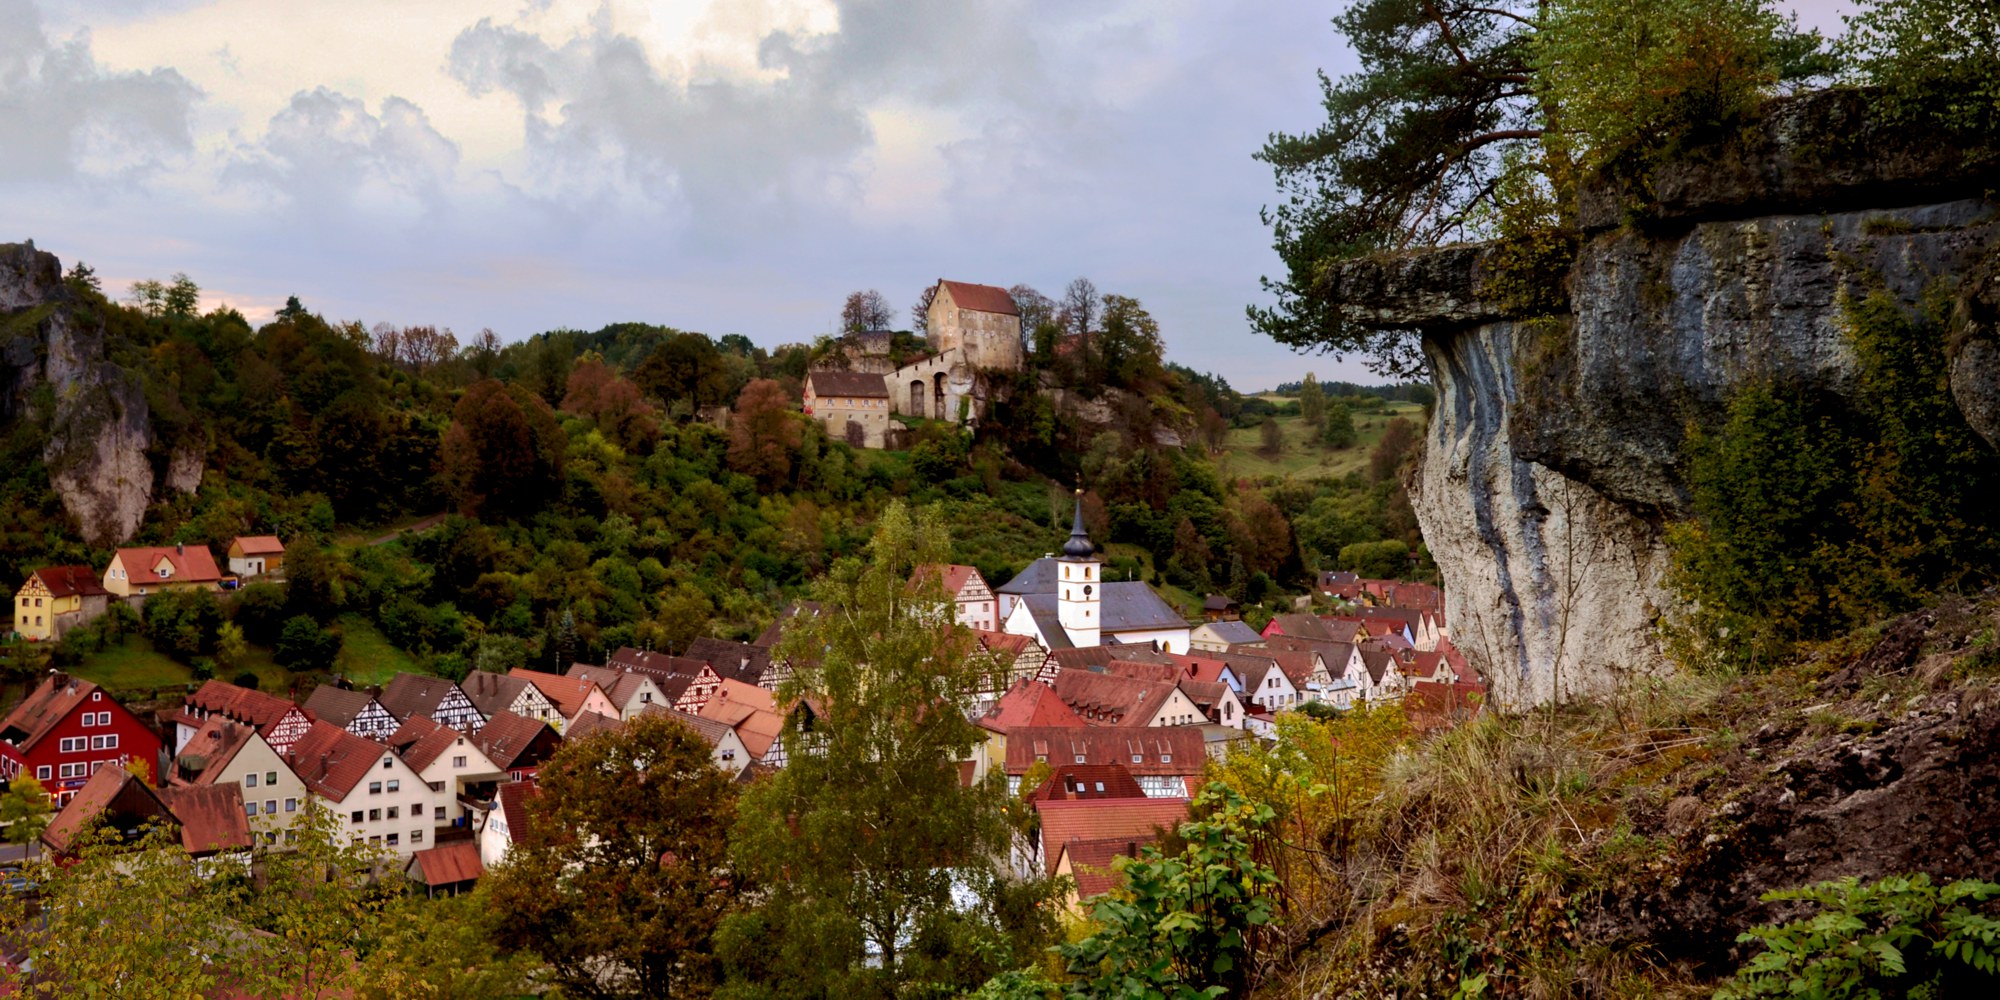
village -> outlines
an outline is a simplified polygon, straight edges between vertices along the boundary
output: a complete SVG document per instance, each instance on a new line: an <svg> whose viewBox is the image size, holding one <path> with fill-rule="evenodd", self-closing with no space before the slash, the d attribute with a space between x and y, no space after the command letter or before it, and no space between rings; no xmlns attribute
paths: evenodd
<svg viewBox="0 0 2000 1000"><path fill-rule="evenodd" d="M128 834L152 823L172 827L190 858L241 858L291 845L298 820L317 807L331 811L350 840L382 849L387 877L407 879L412 893L463 893L506 858L526 826L538 768L563 748L648 715L676 720L701 736L718 770L741 783L786 766L787 731L811 728L812 705L778 700L790 669L775 653L790 626L825 609L801 601L750 643L699 637L676 655L622 647L601 664L573 663L565 672L472 670L461 682L403 672L376 689L321 684L299 701L210 678L171 709L137 715L92 682L53 671L0 721L0 777L45 788L56 811L27 850L60 859L82 831L102 822ZM1085 530L1079 499L1069 539L995 589L970 565L925 565L911 582L941 586L973 648L1005 669L965 710L986 736L967 760L951 761L967 785L1004 773L1008 791L1040 813L1039 837L1014 848L1021 866L1073 879L1072 909L1116 886L1110 858L1132 855L1184 817L1211 761L1225 759L1238 741L1270 738L1282 713L1340 714L1395 703L1422 729L1451 725L1477 711L1486 688L1450 641L1441 592L1433 586L1326 572L1296 613L1276 615L1261 631L1242 621L1228 597L1210 596L1200 620L1184 619L1146 583L1103 579L1101 556ZM233 539L221 565L204 545L119 549L106 568L50 567L32 573L16 594L16 629L44 640L104 613L107 606L181 588L223 589L283 575L283 543L267 537Z"/></svg>

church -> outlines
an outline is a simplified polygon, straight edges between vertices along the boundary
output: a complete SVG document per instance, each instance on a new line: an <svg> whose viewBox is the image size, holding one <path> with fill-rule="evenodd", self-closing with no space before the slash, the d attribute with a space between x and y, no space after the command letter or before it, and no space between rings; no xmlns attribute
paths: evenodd
<svg viewBox="0 0 2000 1000"><path fill-rule="evenodd" d="M1155 645L1168 652L1187 653L1192 626L1144 581L1103 581L1102 565L1084 527L1079 494L1071 537L1063 544L1061 557L1041 557L999 589L1003 632L1033 637L1048 651L1108 645Z"/></svg>

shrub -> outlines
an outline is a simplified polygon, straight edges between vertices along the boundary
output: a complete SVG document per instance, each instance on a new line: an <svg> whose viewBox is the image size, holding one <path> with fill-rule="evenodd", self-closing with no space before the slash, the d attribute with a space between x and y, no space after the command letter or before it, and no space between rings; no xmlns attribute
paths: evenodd
<svg viewBox="0 0 2000 1000"><path fill-rule="evenodd" d="M1971 906L2000 896L2000 884L1968 879L1936 886L1927 874L1890 876L1864 886L1853 876L1800 889L1765 893L1765 901L1804 901L1818 906L1816 915L1776 926L1762 925L1738 937L1739 943L1764 943L1765 950L1751 959L1716 995L1719 1000L1782 997L1848 998L1989 996L2000 983L2000 921Z"/></svg>
<svg viewBox="0 0 2000 1000"><path fill-rule="evenodd" d="M339 632L321 626L309 616L299 615L287 620L281 630L274 655L276 662L292 671L323 671L331 668L343 645L343 640Z"/></svg>
<svg viewBox="0 0 2000 1000"><path fill-rule="evenodd" d="M285 588L273 583L251 583L240 590L231 604L231 617L249 641L262 645L273 645L286 618L285 606L287 598Z"/></svg>
<svg viewBox="0 0 2000 1000"><path fill-rule="evenodd" d="M260 682L258 675L251 671L246 670L238 673L231 682L236 686L251 690L259 690Z"/></svg>
<svg viewBox="0 0 2000 1000"><path fill-rule="evenodd" d="M216 631L223 621L221 608L214 593L206 589L195 588L163 591L148 597L143 610L144 632L158 650L184 662L214 652Z"/></svg>

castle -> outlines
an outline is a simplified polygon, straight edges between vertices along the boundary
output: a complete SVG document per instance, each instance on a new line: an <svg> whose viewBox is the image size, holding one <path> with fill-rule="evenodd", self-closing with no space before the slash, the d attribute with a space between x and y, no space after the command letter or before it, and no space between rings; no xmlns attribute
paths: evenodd
<svg viewBox="0 0 2000 1000"><path fill-rule="evenodd" d="M932 355L892 372L887 378L894 413L906 416L944 420L964 424L976 422L985 409L986 389L979 377L984 372L1014 372L1022 369L1024 360L1019 312L1010 294L1003 287L939 280L925 317Z"/></svg>

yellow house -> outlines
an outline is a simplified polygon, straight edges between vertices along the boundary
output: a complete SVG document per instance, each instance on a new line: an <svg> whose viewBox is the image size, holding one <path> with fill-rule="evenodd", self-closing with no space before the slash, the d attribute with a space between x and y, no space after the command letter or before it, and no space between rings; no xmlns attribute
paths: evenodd
<svg viewBox="0 0 2000 1000"><path fill-rule="evenodd" d="M204 545L125 548L117 550L103 577L103 588L111 594L123 598L167 590L200 587L220 589L221 574L209 549Z"/></svg>
<svg viewBox="0 0 2000 1000"><path fill-rule="evenodd" d="M15 631L30 641L43 641L58 638L71 627L87 622L104 613L108 605L107 591L99 583L95 569L87 566L43 567L33 572L17 593L15 605Z"/></svg>

